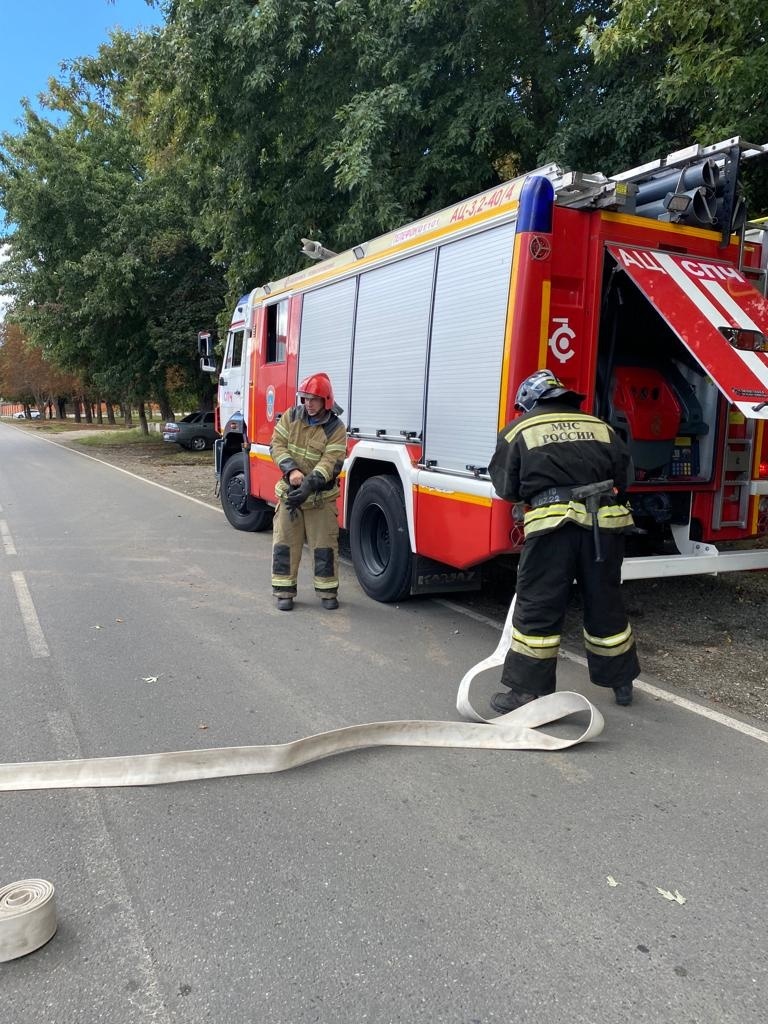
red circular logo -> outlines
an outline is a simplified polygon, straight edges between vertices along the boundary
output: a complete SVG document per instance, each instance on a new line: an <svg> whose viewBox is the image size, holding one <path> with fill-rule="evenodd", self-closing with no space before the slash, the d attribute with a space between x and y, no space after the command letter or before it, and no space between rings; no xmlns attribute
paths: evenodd
<svg viewBox="0 0 768 1024"><path fill-rule="evenodd" d="M551 253L551 245L550 241L547 237L539 235L535 235L530 239L529 246L529 254L532 259L539 261L548 259Z"/></svg>

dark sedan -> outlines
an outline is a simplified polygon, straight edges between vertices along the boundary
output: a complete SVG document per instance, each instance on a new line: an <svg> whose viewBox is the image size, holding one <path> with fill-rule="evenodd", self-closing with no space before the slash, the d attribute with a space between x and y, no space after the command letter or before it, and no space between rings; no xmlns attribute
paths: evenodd
<svg viewBox="0 0 768 1024"><path fill-rule="evenodd" d="M166 422L163 429L163 439L168 442L177 443L180 447L197 451L201 451L212 447L214 442L220 435L216 430L214 412L197 411L189 414L178 422Z"/></svg>

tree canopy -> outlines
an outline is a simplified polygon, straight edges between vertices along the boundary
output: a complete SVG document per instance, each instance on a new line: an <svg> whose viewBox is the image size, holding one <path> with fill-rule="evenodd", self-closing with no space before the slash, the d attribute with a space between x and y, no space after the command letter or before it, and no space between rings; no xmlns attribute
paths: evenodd
<svg viewBox="0 0 768 1024"><path fill-rule="evenodd" d="M167 404L169 386L204 395L210 383L196 368L195 332L226 320L228 304L243 290L300 268L299 239L304 235L339 250L553 159L580 170L614 172L696 141L705 143L740 134L758 143L768 137L768 110L761 101L768 61L764 2L715 0L702 7L689 0L174 0L160 0L166 24L150 33L118 33L96 53L72 62L50 85L40 112L27 104L20 132L0 138L0 204L7 210L9 261L0 267L0 288L13 296L11 316L46 357L99 394L129 401L150 397ZM768 206L768 175L754 174L752 202Z"/></svg>

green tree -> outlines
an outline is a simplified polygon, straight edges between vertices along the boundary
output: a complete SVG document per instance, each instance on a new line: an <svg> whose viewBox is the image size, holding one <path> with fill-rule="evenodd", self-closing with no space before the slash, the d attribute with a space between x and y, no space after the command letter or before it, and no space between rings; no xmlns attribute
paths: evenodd
<svg viewBox="0 0 768 1024"><path fill-rule="evenodd" d="M193 155L206 186L198 238L212 246L226 269L231 293L297 268L300 236L315 237L336 250L451 202L515 172L533 168L558 124L562 104L579 83L591 59L575 47L577 28L591 14L604 18L608 4L586 0L260 0L169 0L163 41L167 59L157 67L154 119L157 147Z"/></svg>
<svg viewBox="0 0 768 1024"><path fill-rule="evenodd" d="M65 117L62 124L54 123L26 108L21 134L4 135L0 143L0 199L14 227L9 236L9 259L0 272L14 299L15 315L34 342L66 369L78 374L93 395L119 401L126 409L153 396L169 415L168 377L180 374L202 394L210 391L210 381L197 370L194 337L200 323L209 324L224 299L223 273L212 266L210 255L192 239L193 215L189 205L187 183L176 162L166 166L145 144L144 111L135 90L136 67L152 53L153 37L120 35L96 57L73 62L67 76L51 82L46 106Z"/></svg>
<svg viewBox="0 0 768 1024"><path fill-rule="evenodd" d="M599 75L605 75L608 86L598 116L602 124L613 118L619 136L638 127L632 159L643 160L695 141L706 144L739 135L756 144L768 141L768 108L764 101L768 69L768 8L763 0L709 0L706 4L683 0L614 0L607 18L588 18L582 40L596 54ZM747 168L757 203L768 203L765 161ZM569 127L572 140L579 134L571 115Z"/></svg>

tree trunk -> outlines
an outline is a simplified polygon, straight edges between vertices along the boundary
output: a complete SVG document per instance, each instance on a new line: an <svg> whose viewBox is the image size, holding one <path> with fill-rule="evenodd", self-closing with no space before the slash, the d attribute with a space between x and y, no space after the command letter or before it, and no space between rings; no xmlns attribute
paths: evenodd
<svg viewBox="0 0 768 1024"><path fill-rule="evenodd" d="M168 393L165 388L157 389L156 396L159 409L160 418L162 422L176 419L169 399Z"/></svg>
<svg viewBox="0 0 768 1024"><path fill-rule="evenodd" d="M62 420L66 419L66 407L67 401L66 397L58 396L56 402L58 409L58 418L62 419Z"/></svg>
<svg viewBox="0 0 768 1024"><path fill-rule="evenodd" d="M147 437L149 433L144 400L138 402L138 414L141 433Z"/></svg>
<svg viewBox="0 0 768 1024"><path fill-rule="evenodd" d="M90 400L84 397L83 403L85 419L88 424L92 424L93 422L92 408Z"/></svg>
<svg viewBox="0 0 768 1024"><path fill-rule="evenodd" d="M80 398L77 396L73 396L74 414L74 420L78 424L82 422L81 413L81 409Z"/></svg>
<svg viewBox="0 0 768 1024"><path fill-rule="evenodd" d="M111 401L105 401L107 416L107 421L109 425L116 425L114 407Z"/></svg>
<svg viewBox="0 0 768 1024"><path fill-rule="evenodd" d="M131 403L127 401L123 401L121 404L123 415L125 428L132 428L133 424L132 413L132 407Z"/></svg>
<svg viewBox="0 0 768 1024"><path fill-rule="evenodd" d="M96 404L97 416L97 421L99 425L103 425L104 421L103 414L103 405L101 397L99 397Z"/></svg>

